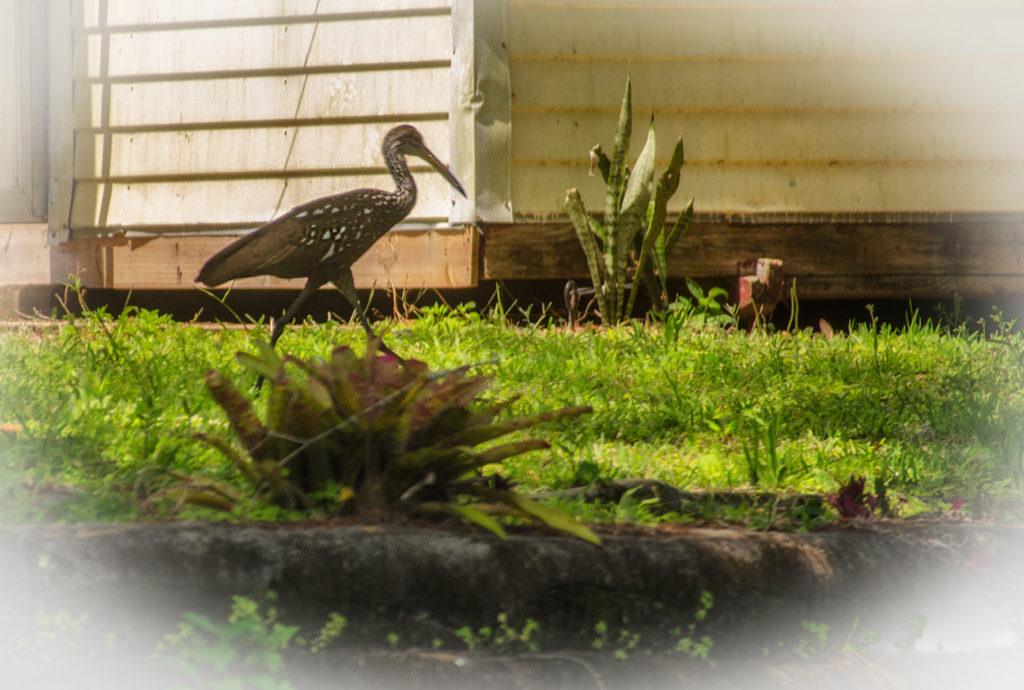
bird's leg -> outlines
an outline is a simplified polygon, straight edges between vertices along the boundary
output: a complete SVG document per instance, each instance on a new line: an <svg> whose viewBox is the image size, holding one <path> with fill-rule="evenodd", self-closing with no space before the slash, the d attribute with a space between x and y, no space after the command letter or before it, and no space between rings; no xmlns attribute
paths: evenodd
<svg viewBox="0 0 1024 690"><path fill-rule="evenodd" d="M274 347L277 341L282 334L285 326L293 320L297 313L299 308L306 300L311 295L324 284L327 280L320 280L310 277L305 286L297 297L289 307L282 318L280 320L276 320L270 341L271 347Z"/></svg>
<svg viewBox="0 0 1024 690"><path fill-rule="evenodd" d="M363 309L359 301L357 292L354 285L354 279L350 268L344 268L341 272L333 281L334 285L350 303L353 306L362 326L369 337L373 339L377 337L370 325ZM394 357L400 361L405 361L389 348L380 339L379 349L384 352Z"/></svg>
<svg viewBox="0 0 1024 690"><path fill-rule="evenodd" d="M270 346L273 348L288 323L290 323L297 313L299 308L309 296L322 286L325 280L317 280L310 278L298 296L289 307L283 316L280 320L275 320L275 324L271 335ZM261 389L264 378L262 374L258 377L255 387L256 392Z"/></svg>

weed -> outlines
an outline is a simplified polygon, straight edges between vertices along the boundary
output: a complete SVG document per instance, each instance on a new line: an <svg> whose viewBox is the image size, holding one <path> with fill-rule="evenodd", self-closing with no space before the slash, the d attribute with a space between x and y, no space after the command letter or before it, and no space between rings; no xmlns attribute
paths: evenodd
<svg viewBox="0 0 1024 690"><path fill-rule="evenodd" d="M339 638L347 625L347 618L335 612L332 612L329 616L327 621L319 632L309 643L309 648L311 652L315 653L322 650Z"/></svg>
<svg viewBox="0 0 1024 690"><path fill-rule="evenodd" d="M533 638L539 627L537 620L528 618L524 623L522 629L518 631L509 624L508 615L503 612L498 614L498 627L493 639L494 644L500 649L505 650L513 649L516 645L521 645L531 652L536 652L538 648Z"/></svg>
<svg viewBox="0 0 1024 690"><path fill-rule="evenodd" d="M860 618L856 617L853 621L850 631L847 636L843 646L843 652L863 655L874 645L881 641L881 636L875 629L868 629L864 631L858 636L856 635L860 622Z"/></svg>
<svg viewBox="0 0 1024 690"><path fill-rule="evenodd" d="M536 620L529 618L524 621L522 628L518 630L510 624L508 614L502 612L497 615L497 627L483 626L474 631L470 626L462 626L453 633L466 647L471 652L483 647L487 647L497 653L509 654L525 651L538 652L538 646L534 636L539 629L539 624Z"/></svg>
<svg viewBox="0 0 1024 690"><path fill-rule="evenodd" d="M746 429L749 435L742 440L744 458L751 486L765 485L771 487L779 486L791 468L786 456L780 454L779 445L780 413L776 411L766 418L745 409L742 416L747 420Z"/></svg>
<svg viewBox="0 0 1024 690"><path fill-rule="evenodd" d="M682 626L678 626L669 632L672 637L677 638L675 643L670 652L706 660L714 644L713 639L707 635L696 638L697 627L705 622L714 604L714 595L708 590L703 590L691 621L686 627L685 632Z"/></svg>
<svg viewBox="0 0 1024 690"><path fill-rule="evenodd" d="M686 306L689 322L699 327L705 325L717 327L725 327L730 326L735 328L738 324L738 312L734 305L727 304L728 292L720 287L713 287L706 291L694 280L687 279L686 283L694 301L679 299L676 303Z"/></svg>
<svg viewBox="0 0 1024 690"><path fill-rule="evenodd" d="M825 507L825 502L819 498L808 498L795 507L789 510L786 517L794 523L794 531L808 532L817 527L832 521L832 517ZM776 525L784 530L784 526Z"/></svg>
<svg viewBox="0 0 1024 690"><path fill-rule="evenodd" d="M802 628L803 632L798 638L793 648L793 653L802 658L807 659L817 652L824 651L828 645L830 626L826 623L810 621L802 621Z"/></svg>
<svg viewBox="0 0 1024 690"><path fill-rule="evenodd" d="M185 613L176 633L168 634L156 652L167 659L178 672L180 680L169 687L182 690L189 688L254 687L288 690L294 687L285 676L285 664L283 653L289 646L298 630L296 626L287 626L278 622L276 609L271 605L266 613L261 613L259 603L245 597L235 596L227 623L215 623L202 614Z"/></svg>
<svg viewBox="0 0 1024 690"><path fill-rule="evenodd" d="M595 637L591 643L591 648L600 651L611 650L614 658L618 660L627 660L631 652L639 646L641 638L640 634L626 629L620 629L614 639L610 634L609 626L605 620L599 620L594 627Z"/></svg>
<svg viewBox="0 0 1024 690"><path fill-rule="evenodd" d="M591 645L592 649L601 650L608 644L608 625L606 621L600 620L594 625L594 632L596 636Z"/></svg>
<svg viewBox="0 0 1024 690"><path fill-rule="evenodd" d="M637 492L643 492L646 487L638 486L624 492L615 508L615 521L621 523L650 522L656 520L656 513L653 509L661 502L657 495L642 499L637 497Z"/></svg>
<svg viewBox="0 0 1024 690"><path fill-rule="evenodd" d="M851 476L847 482L840 487L838 493L828 495L828 502L839 512L840 517L847 518L864 517L869 515L878 506L879 500L877 496L865 492L865 479L861 477L855 477Z"/></svg>
<svg viewBox="0 0 1024 690"><path fill-rule="evenodd" d="M688 636L680 638L676 643L672 651L676 653L686 655L692 658L706 660L714 645L712 638L706 635L696 639Z"/></svg>
<svg viewBox="0 0 1024 690"><path fill-rule="evenodd" d="M174 689L252 687L288 690L294 686L290 683L285 655L291 650L305 648L311 653L318 653L340 638L347 624L347 618L337 613L330 613L327 621L310 641L298 634L298 627L281 624L278 618L275 592L267 591L262 605L254 599L237 595L233 597L230 614L225 622L216 622L201 614L185 612L176 632L166 635L157 647L155 656L171 665L179 675L169 687ZM399 642L396 634L393 646Z"/></svg>
<svg viewBox="0 0 1024 690"><path fill-rule="evenodd" d="M624 629L619 631L619 636L614 654L615 659L626 660L631 652L639 646L640 638L639 633L633 632Z"/></svg>

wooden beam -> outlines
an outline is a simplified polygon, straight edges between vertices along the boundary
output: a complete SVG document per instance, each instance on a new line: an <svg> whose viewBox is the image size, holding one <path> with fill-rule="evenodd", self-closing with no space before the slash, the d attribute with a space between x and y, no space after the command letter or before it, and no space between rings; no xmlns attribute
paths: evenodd
<svg viewBox="0 0 1024 690"><path fill-rule="evenodd" d="M1024 295L1024 218L1001 216L997 218L969 217L952 222L820 222L757 223L720 221L695 223L669 255L669 276L676 277L735 279L738 263L761 257L782 259L787 277L796 277L801 296L814 299L931 297L948 298L957 293L966 298L999 295ZM571 226L565 223L488 225L484 231L481 279L590 279L584 257Z"/></svg>
<svg viewBox="0 0 1024 690"><path fill-rule="evenodd" d="M968 298L1024 296L1024 219L1006 215L992 218L965 216L949 222L854 220L799 222L799 218L760 223L741 218L696 222L669 257L670 276L723 280L733 284L739 262L767 256L784 260L786 278L796 278L798 294L805 299L951 298L955 294ZM565 223L489 224L482 236L473 228L392 232L354 265L357 287L456 288L476 286L477 279L494 280L539 279L590 280L585 261L571 227ZM191 288L201 263L233 238L209 235L87 239L49 245L44 224L0 226L0 286L51 285L65 283L69 275L79 275L86 287L153 289ZM299 288L304 281L259 277L236 282L239 288Z"/></svg>
<svg viewBox="0 0 1024 690"><path fill-rule="evenodd" d="M832 276L797 276L797 295L803 299L863 299L868 300L899 299L950 299L957 295L965 299L999 299L1024 297L1024 275L989 274L985 275L853 275Z"/></svg>
<svg viewBox="0 0 1024 690"><path fill-rule="evenodd" d="M72 275L78 275L86 287L121 289L163 289L192 287L194 277L207 259L235 238L220 236L161 236L148 238L116 237L73 240L54 245L47 244L46 225L0 225L0 286L62 284ZM358 288L459 288L476 286L477 278L479 233L474 227L393 231L381 239L352 268ZM286 280L266 276L235 281L237 288L301 288L305 280Z"/></svg>

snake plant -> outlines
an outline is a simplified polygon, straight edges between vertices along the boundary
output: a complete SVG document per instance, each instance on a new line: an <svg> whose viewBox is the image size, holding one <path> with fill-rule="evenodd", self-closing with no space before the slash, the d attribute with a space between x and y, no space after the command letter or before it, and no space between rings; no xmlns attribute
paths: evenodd
<svg viewBox="0 0 1024 690"><path fill-rule="evenodd" d="M693 215L693 199L689 201L670 228L666 227L667 204L678 188L683 160L683 142L681 136L676 142L667 168L654 184L655 132L652 114L645 144L631 170L627 164L632 126L630 81L627 77L611 158L604 153L599 144L592 149L589 156L599 170L606 186L604 217L600 220L587 214L577 188L567 190L566 203L568 213L587 260L602 321L606 324L618 323L632 314L638 281L642 281L650 294L655 311L665 311L667 295L667 255L689 225ZM627 296L627 287L630 276L634 279Z"/></svg>
<svg viewBox="0 0 1024 690"><path fill-rule="evenodd" d="M523 439L494 444L488 442L541 423L573 417L591 411L588 406L571 406L518 418L496 419L513 401L483 401L478 396L489 384L492 377L468 375L468 367L432 373L425 363L378 354L379 339L371 339L362 357L346 346L334 349L326 359L301 359L290 355L280 356L266 343L257 343L259 353L237 353L237 361L269 381L265 420L261 420L252 402L220 371L207 372L206 386L226 415L242 449L212 434L199 437L221 451L246 481L251 489L244 493L229 484L193 476L177 476L183 482L174 488L182 502L230 510L250 502L339 514L397 510L451 514L505 536L494 514L508 513L540 521L593 543L600 541L587 527L552 507L515 493L501 475L489 471L509 457L549 446L543 440Z"/></svg>

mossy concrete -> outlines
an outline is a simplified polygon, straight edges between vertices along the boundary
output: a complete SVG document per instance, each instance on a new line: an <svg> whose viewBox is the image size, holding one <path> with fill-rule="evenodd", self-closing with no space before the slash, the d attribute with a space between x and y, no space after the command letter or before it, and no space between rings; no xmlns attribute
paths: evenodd
<svg viewBox="0 0 1024 690"><path fill-rule="evenodd" d="M17 628L0 630L0 637L17 635L42 608L85 612L115 634L151 641L174 629L184 611L195 611L223 621L233 594L261 600L268 589L276 592L281 618L315 631L333 611L349 619L342 641L350 646L383 646L390 632L399 634L402 648L431 649L438 639L447 650L459 647L458 628L495 627L501 613L518 630L530 618L539 624L532 640L543 650L593 650L599 622L608 630L604 651L623 650L621 631L639 636L638 650L668 651L684 635L713 638L715 658L740 660L778 649L789 653L798 644L803 622L828 622L835 636L856 637L870 628L887 650L907 641L913 648L912 619L940 611L964 595L994 605L1011 629L1024 621L1024 529L983 525L870 521L807 534L682 527L605 532L600 548L570 537L532 531L503 540L476 532L407 526L250 525L182 522L114 525L20 526L1 528L0 617ZM704 591L715 598L705 621L694 618Z"/></svg>
<svg viewBox="0 0 1024 690"><path fill-rule="evenodd" d="M503 540L475 532L400 526L319 526L173 522L148 524L7 527L0 529L1 591L17 600L115 598L137 614L160 602L179 612L236 594L260 597L268 588L277 591L281 606L313 612L340 611L358 620L364 614L383 627L432 633L439 627L492 625L500 612L515 620L536 619L546 631L574 637L582 625L598 619L638 631L670 628L692 615L704 590L715 595L712 619L718 627L775 615L781 606L809 619L840 603L899 601L942 577L961 575L971 581L1024 562L1024 530L953 523L918 524L875 522L807 534L702 528L673 528L604 535L602 548L566 536L532 533Z"/></svg>

